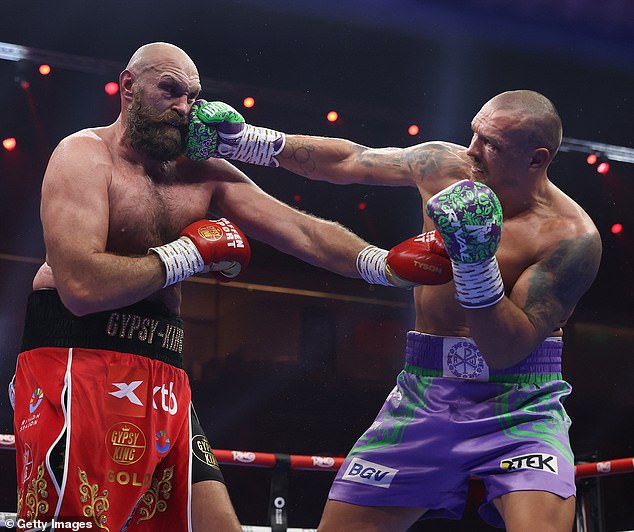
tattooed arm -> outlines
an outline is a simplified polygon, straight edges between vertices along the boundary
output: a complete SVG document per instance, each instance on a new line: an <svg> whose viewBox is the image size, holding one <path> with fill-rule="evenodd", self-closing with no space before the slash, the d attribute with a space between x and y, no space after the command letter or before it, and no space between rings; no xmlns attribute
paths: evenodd
<svg viewBox="0 0 634 532"><path fill-rule="evenodd" d="M418 186L425 178L445 177L450 176L459 180L470 175L470 163L463 146L445 142L428 142L405 148L369 148L344 139L296 135L287 135L284 149L278 157L281 167L310 179L327 181L338 184L371 184L393 186Z"/></svg>
<svg viewBox="0 0 634 532"><path fill-rule="evenodd" d="M573 238L556 242L549 254L526 270L518 279L509 295L492 308L467 310L467 317L473 336L490 366L498 368L508 367L519 362L543 340L564 325L579 300L591 285L598 271L601 255L601 242L598 232L594 229Z"/></svg>

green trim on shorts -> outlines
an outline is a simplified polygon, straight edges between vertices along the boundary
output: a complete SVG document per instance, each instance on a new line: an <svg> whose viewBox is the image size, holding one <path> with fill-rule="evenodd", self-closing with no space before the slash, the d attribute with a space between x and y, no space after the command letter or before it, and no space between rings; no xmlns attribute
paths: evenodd
<svg viewBox="0 0 634 532"><path fill-rule="evenodd" d="M399 380L397 377L397 386L393 389L388 398L397 390L401 391L402 395L400 401L399 406L391 410L402 410L397 417L390 414L394 424L390 426L390 430L382 430L371 426L357 441L348 455L353 456L360 453L371 452L379 449L397 446L402 442L406 428L416 417L416 409L426 407L426 398L429 390L432 386L431 380L427 378L423 378L416 383L416 389L413 395L409 393L402 393Z"/></svg>
<svg viewBox="0 0 634 532"><path fill-rule="evenodd" d="M512 422L512 415L522 411L529 413L535 408L536 403L532 401L523 408L519 408L515 405L510 405L508 400L509 394L504 394L505 400L498 403L496 409L500 425L506 436L512 439L524 441L535 439L541 440L546 444L560 452L562 456L566 457L570 463L574 463L574 457L570 446L563 445L557 436L566 435L571 422L559 398L557 400L561 409L549 409L549 414L553 423L531 422L531 430L521 429L516 426L517 422ZM555 395L559 396L561 391L557 390L542 395L541 399L548 401ZM525 396L521 403L526 405Z"/></svg>
<svg viewBox="0 0 634 532"><path fill-rule="evenodd" d="M549 374L519 374L497 375L490 375L488 381L479 381L475 379L459 379L472 382L495 382L521 384L541 384L555 380L562 380L562 373L551 373ZM406 372L423 377L443 377L443 372L438 370L423 368L407 363L406 362L404 369ZM455 377L445 377L453 379Z"/></svg>

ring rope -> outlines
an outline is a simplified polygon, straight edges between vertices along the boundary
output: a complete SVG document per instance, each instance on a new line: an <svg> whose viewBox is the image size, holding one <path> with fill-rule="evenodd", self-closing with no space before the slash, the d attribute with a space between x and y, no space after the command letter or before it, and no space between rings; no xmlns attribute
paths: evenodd
<svg viewBox="0 0 634 532"><path fill-rule="evenodd" d="M278 457L286 455L262 452L213 449L213 453L220 464L273 468L278 461ZM574 466L576 479L634 472L634 457L629 457L588 463L580 463ZM344 458L340 457L308 455L290 455L290 469L295 470L308 470L337 471L343 463ZM0 449L15 450L15 438L13 434L0 434Z"/></svg>

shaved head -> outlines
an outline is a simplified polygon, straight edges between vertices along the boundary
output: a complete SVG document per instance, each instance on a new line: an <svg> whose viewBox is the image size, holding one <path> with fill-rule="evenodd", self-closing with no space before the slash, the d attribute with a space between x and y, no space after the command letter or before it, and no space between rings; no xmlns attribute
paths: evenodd
<svg viewBox="0 0 634 532"><path fill-rule="evenodd" d="M562 141L562 123L556 108L550 100L538 92L527 90L516 90L501 93L490 100L485 106L490 106L498 112L506 113L514 117L517 122L517 130L526 136L525 140L532 147L547 147L553 157L557 151Z"/></svg>
<svg viewBox="0 0 634 532"><path fill-rule="evenodd" d="M136 75L140 75L147 71L165 63L177 65L186 70L198 74L197 69L193 61L188 54L178 47L169 43L161 42L154 42L142 46L134 52L127 65L126 69Z"/></svg>

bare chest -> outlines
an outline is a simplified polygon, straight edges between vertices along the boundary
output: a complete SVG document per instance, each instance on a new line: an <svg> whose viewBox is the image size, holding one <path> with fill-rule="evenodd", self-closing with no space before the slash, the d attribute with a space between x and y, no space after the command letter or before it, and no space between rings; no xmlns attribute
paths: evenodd
<svg viewBox="0 0 634 532"><path fill-rule="evenodd" d="M175 239L183 228L194 221L205 217L211 200L212 190L210 183L185 183L172 179L162 181L149 178L146 173L128 170L121 170L113 174L109 192L109 203L110 213L107 251L130 254L145 253L150 246L163 244Z"/></svg>

